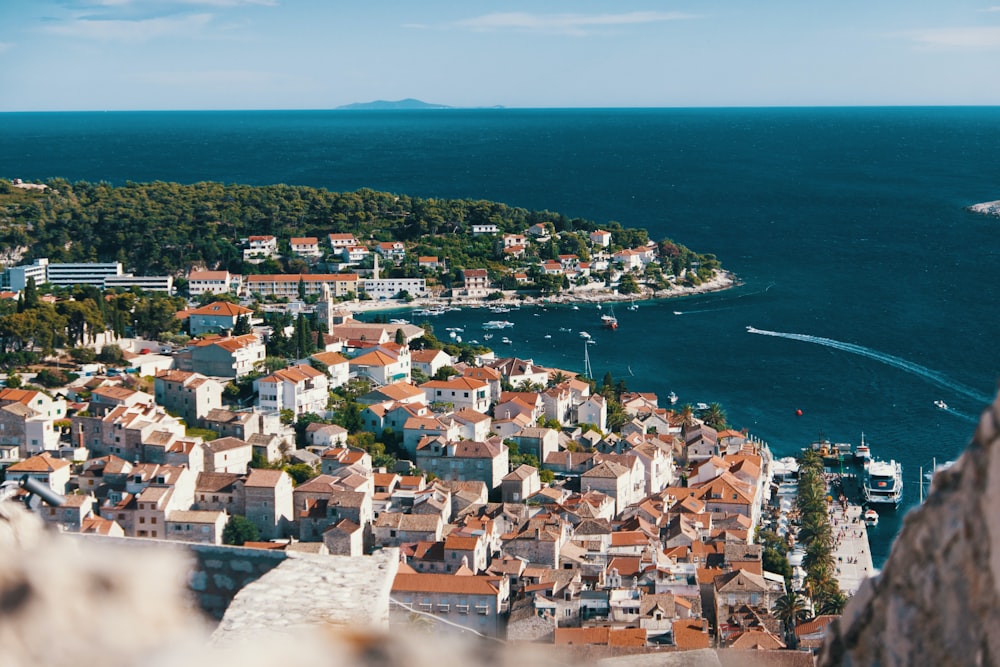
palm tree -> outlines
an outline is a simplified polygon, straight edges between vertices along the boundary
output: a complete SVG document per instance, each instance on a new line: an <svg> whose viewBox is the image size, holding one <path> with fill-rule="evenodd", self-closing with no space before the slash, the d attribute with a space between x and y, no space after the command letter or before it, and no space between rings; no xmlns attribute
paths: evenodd
<svg viewBox="0 0 1000 667"><path fill-rule="evenodd" d="M819 601L818 614L829 615L841 615L847 602L847 598L842 592L838 591L830 595L824 595Z"/></svg>
<svg viewBox="0 0 1000 667"><path fill-rule="evenodd" d="M790 592L783 595L776 600L771 610L782 623L785 633L786 643L789 648L795 649L796 639L794 630L798 622L809 616L809 607L805 599L796 592Z"/></svg>
<svg viewBox="0 0 1000 667"><path fill-rule="evenodd" d="M718 431L723 430L727 427L727 416L721 404L717 403L710 403L707 410L703 411L701 417L707 425Z"/></svg>
<svg viewBox="0 0 1000 667"><path fill-rule="evenodd" d="M689 404L683 404L677 412L681 418L684 426L692 426L694 423L694 408Z"/></svg>

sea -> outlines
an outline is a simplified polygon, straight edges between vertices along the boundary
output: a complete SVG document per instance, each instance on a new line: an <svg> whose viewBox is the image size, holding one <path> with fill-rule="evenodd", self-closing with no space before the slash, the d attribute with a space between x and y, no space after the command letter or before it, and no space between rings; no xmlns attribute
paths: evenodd
<svg viewBox="0 0 1000 667"><path fill-rule="evenodd" d="M713 252L741 283L732 290L688 298L614 306L620 329L602 330L596 305L527 308L500 315L480 310L453 312L433 319L436 332L459 327L465 340L483 340L482 321L501 318L513 322L497 352L582 372L586 355L598 380L608 372L634 390L678 394L681 403L721 403L731 424L769 443L777 456L792 455L820 439L857 444L863 436L876 457L902 461L906 491L898 512L885 512L870 536L874 563L883 564L906 511L918 504L931 466L958 457L973 434L979 415L995 396L1000 368L1000 219L967 212L968 205L1000 198L1000 107L883 108L622 109L8 113L0 114L0 177L34 180L52 177L113 183L163 181L306 185L340 191L368 188L422 197L483 199L649 230L652 239L670 238L699 252ZM589 331L596 343L586 347L579 331Z"/></svg>

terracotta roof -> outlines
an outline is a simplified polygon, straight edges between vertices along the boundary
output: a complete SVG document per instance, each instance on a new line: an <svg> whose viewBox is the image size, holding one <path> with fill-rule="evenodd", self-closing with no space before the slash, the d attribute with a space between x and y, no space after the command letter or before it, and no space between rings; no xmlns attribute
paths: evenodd
<svg viewBox="0 0 1000 667"><path fill-rule="evenodd" d="M265 469L255 469L250 471L245 483L245 487L268 488L274 488L288 475L283 470Z"/></svg>
<svg viewBox="0 0 1000 667"><path fill-rule="evenodd" d="M47 451L43 453L33 456L12 465L8 468L8 472L21 473L41 473L52 472L66 468L70 466L70 462L51 456Z"/></svg>
<svg viewBox="0 0 1000 667"><path fill-rule="evenodd" d="M350 365L355 366L386 366L396 362L398 360L383 352L378 350L374 350L350 360Z"/></svg>
<svg viewBox="0 0 1000 667"><path fill-rule="evenodd" d="M481 595L495 598L498 594L498 590L492 582L495 578L487 576L460 576L426 573L410 574L398 573L395 578L392 588L392 592L435 593L444 593L464 595Z"/></svg>
<svg viewBox="0 0 1000 667"><path fill-rule="evenodd" d="M217 301L193 310L188 311L189 315L199 315L229 317L237 317L250 314L254 311L251 309L225 301Z"/></svg>

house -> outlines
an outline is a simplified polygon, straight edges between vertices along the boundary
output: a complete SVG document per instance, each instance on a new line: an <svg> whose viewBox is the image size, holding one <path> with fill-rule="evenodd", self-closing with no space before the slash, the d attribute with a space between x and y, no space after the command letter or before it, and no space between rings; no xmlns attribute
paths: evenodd
<svg viewBox="0 0 1000 667"><path fill-rule="evenodd" d="M399 241L391 241L387 242L380 242L375 246L375 251L384 258L398 264L405 258L406 253L404 244Z"/></svg>
<svg viewBox="0 0 1000 667"><path fill-rule="evenodd" d="M610 461L602 461L581 475L581 488L592 489L606 494L615 500L615 515L620 514L633 500L631 489L632 485L632 478L630 469L621 464Z"/></svg>
<svg viewBox="0 0 1000 667"><path fill-rule="evenodd" d="M503 477L501 483L502 501L513 503L525 502L527 498L538 492L542 488L537 468L526 464L522 464Z"/></svg>
<svg viewBox="0 0 1000 667"><path fill-rule="evenodd" d="M221 510L231 515L245 515L245 505L244 486L241 482L244 478L243 473L207 472L197 473L194 489L194 501L191 509L206 510Z"/></svg>
<svg viewBox="0 0 1000 667"><path fill-rule="evenodd" d="M449 403L457 410L466 409L481 413L485 413L489 410L490 402L488 385L484 382L461 376L454 376L446 380L431 380L418 386L425 392L426 402L430 404Z"/></svg>
<svg viewBox="0 0 1000 667"><path fill-rule="evenodd" d="M262 540L268 540L284 537L290 532L294 517L293 485L291 477L284 470L260 469L252 469L242 482L245 508L244 515L257 529Z"/></svg>
<svg viewBox="0 0 1000 667"><path fill-rule="evenodd" d="M204 471L211 472L245 473L249 467L252 460L252 447L250 443L233 437L224 437L205 443L205 462Z"/></svg>
<svg viewBox="0 0 1000 667"><path fill-rule="evenodd" d="M239 378L252 372L264 361L266 352L263 340L256 333L232 337L210 337L193 341L185 348L176 353L174 357L179 370L195 372L208 376L232 378Z"/></svg>
<svg viewBox="0 0 1000 667"><path fill-rule="evenodd" d="M463 408L453 413L451 416L454 421L459 427L459 437L465 440L482 441L488 439L491 429L492 419L486 414L467 408Z"/></svg>
<svg viewBox="0 0 1000 667"><path fill-rule="evenodd" d="M212 410L221 409L223 384L197 373L175 370L158 372L154 379L154 394L157 404L181 417L189 426L204 426L204 420Z"/></svg>
<svg viewBox="0 0 1000 667"><path fill-rule="evenodd" d="M490 489L495 489L501 485L503 477L509 470L509 449L498 438L480 442L473 441L443 442L441 438L427 438L418 445L416 452L416 465L419 469L430 472L445 480L479 480L485 482Z"/></svg>
<svg viewBox="0 0 1000 667"><path fill-rule="evenodd" d="M460 576L435 573L410 573L400 572L395 577L391 592L392 598L400 603L390 610L390 617L396 616L396 621L404 623L414 611L430 614L447 621L434 626L437 631L447 632L456 627L466 628L475 632L497 638L505 637L505 618L509 597L509 585L506 578L483 575Z"/></svg>
<svg viewBox="0 0 1000 667"><path fill-rule="evenodd" d="M323 534L323 544L327 547L329 554L354 557L364 556L364 532L361 526L347 519L342 519L337 523L329 526Z"/></svg>
<svg viewBox="0 0 1000 667"><path fill-rule="evenodd" d="M444 523L439 514L406 514L398 512L382 512L375 521L373 527L375 544L381 547L399 546L404 543L425 541L437 542L442 539Z"/></svg>
<svg viewBox="0 0 1000 667"><path fill-rule="evenodd" d="M426 349L424 350L415 350L411 352L411 363L413 368L418 369L429 377L433 377L440 368L453 364L452 358L442 350Z"/></svg>
<svg viewBox="0 0 1000 667"><path fill-rule="evenodd" d="M337 352L326 351L315 353L305 360L306 362L320 370L324 370L328 377L328 385L330 389L335 389L348 383L350 371L349 364L349 360L341 354Z"/></svg>
<svg viewBox="0 0 1000 667"><path fill-rule="evenodd" d="M261 297L298 299L300 288L304 290L306 297L315 296L320 297L326 292L336 298L357 295L360 291L360 277L354 273L345 273L341 274L275 274L247 275L245 284L247 292Z"/></svg>
<svg viewBox="0 0 1000 667"><path fill-rule="evenodd" d="M7 479L20 479L25 476L43 484L59 494L65 494L70 477L71 469L70 462L55 458L46 451L14 464L7 469Z"/></svg>
<svg viewBox="0 0 1000 667"><path fill-rule="evenodd" d="M548 384L548 373L546 369L535 365L532 361L514 357L497 359L484 364L499 372L504 379L511 385L516 388L521 385L529 383L543 387Z"/></svg>
<svg viewBox="0 0 1000 667"><path fill-rule="evenodd" d="M39 509L38 513L45 522L56 525L61 529L68 532L80 532L85 520L93 516L97 498L92 494L83 494L75 493L64 497L63 503L59 507L47 506Z"/></svg>
<svg viewBox="0 0 1000 667"><path fill-rule="evenodd" d="M559 432L553 429L533 426L522 429L510 437L518 446L519 453L533 455L541 462L545 462L551 454L559 450Z"/></svg>
<svg viewBox="0 0 1000 667"><path fill-rule="evenodd" d="M224 511L200 510L175 510L169 512L166 516L165 534L158 536L165 539L206 544L221 545L223 541L223 532L230 516Z"/></svg>
<svg viewBox="0 0 1000 667"><path fill-rule="evenodd" d="M717 632L720 640L728 640L731 636L742 632L742 625L736 619L743 607L756 610L760 616L767 616L773 607L776 600L784 594L784 582L779 578L777 582L741 569L715 576L712 584L713 602L715 609Z"/></svg>
<svg viewBox="0 0 1000 667"><path fill-rule="evenodd" d="M222 437L228 436L248 441L254 435L265 432L281 432L280 415L273 413L264 413L257 409L234 411L223 408L218 408L210 411L204 418L204 428L214 431Z"/></svg>
<svg viewBox="0 0 1000 667"><path fill-rule="evenodd" d="M243 317L249 320L253 315L253 310L236 304L224 301L217 301L187 312L187 317L189 332L192 336L196 336L207 333L214 334L228 334L235 328L238 318Z"/></svg>
<svg viewBox="0 0 1000 667"><path fill-rule="evenodd" d="M498 234L499 230L498 225L490 223L485 224L473 224L471 227L472 235L474 236Z"/></svg>
<svg viewBox="0 0 1000 667"><path fill-rule="evenodd" d="M410 382L410 366L408 354L405 358L395 357L380 350L375 350L349 360L350 373L355 376L367 378L380 385L384 385L402 381Z"/></svg>
<svg viewBox="0 0 1000 667"><path fill-rule="evenodd" d="M346 487L343 480L329 475L321 475L295 487L293 492L295 511L299 532L299 538L305 541L320 541L328 529L346 519L362 528L362 541L367 551L371 537L371 526L373 518L373 486L370 481L354 489Z"/></svg>
<svg viewBox="0 0 1000 667"><path fill-rule="evenodd" d="M611 233L607 231L598 229L590 233L589 238L592 245L606 248L610 246L612 238Z"/></svg>
<svg viewBox="0 0 1000 667"><path fill-rule="evenodd" d="M290 247L292 254L302 257L320 257L322 254L317 237L292 237L290 240Z"/></svg>
<svg viewBox="0 0 1000 667"><path fill-rule="evenodd" d="M277 239L272 235L254 235L247 238L247 246L243 252L243 260L248 263L255 264L261 263L267 259L272 259L278 257L277 244Z"/></svg>
<svg viewBox="0 0 1000 667"><path fill-rule="evenodd" d="M372 458L370 454L362 449L350 447L339 447L326 450L321 457L321 473L333 476L337 471L350 466L356 466L366 471L370 475L372 471Z"/></svg>
<svg viewBox="0 0 1000 667"><path fill-rule="evenodd" d="M547 240L549 236L549 229L542 223L536 223L528 228L525 233L539 241Z"/></svg>
<svg viewBox="0 0 1000 667"><path fill-rule="evenodd" d="M327 375L307 364L303 364L276 371L270 375L254 381L254 386L258 393L258 405L261 410L274 411L291 410L296 418L308 413L325 415L329 396L329 388Z"/></svg>
<svg viewBox="0 0 1000 667"><path fill-rule="evenodd" d="M593 394L576 405L576 424L592 424L602 432L607 431L607 402L605 398L599 394Z"/></svg>
<svg viewBox="0 0 1000 667"><path fill-rule="evenodd" d="M307 425L305 432L306 438L308 445L321 448L330 448L345 445L347 441L348 430L336 424L327 424L314 422Z"/></svg>
<svg viewBox="0 0 1000 667"><path fill-rule="evenodd" d="M486 269L463 269L463 276L464 286L461 292L462 295L472 298L481 298L487 296L491 291L491 283Z"/></svg>
<svg viewBox="0 0 1000 667"><path fill-rule="evenodd" d="M407 421L412 417L429 417L429 410L421 403L388 402L370 405L361 412L361 419L365 430L370 431L380 438L388 428L394 433L404 433Z"/></svg>
<svg viewBox="0 0 1000 667"><path fill-rule="evenodd" d="M224 294L230 292L239 282L239 278L225 271L191 270L187 276L188 284L188 292L190 296L195 297L204 293Z"/></svg>
<svg viewBox="0 0 1000 667"><path fill-rule="evenodd" d="M366 247L362 245L356 245L345 247L340 249L340 253L342 261L349 264L357 264L365 261L371 254L370 250Z"/></svg>
<svg viewBox="0 0 1000 667"><path fill-rule="evenodd" d="M420 442L429 437L436 437L448 441L458 440L460 428L457 422L451 419L429 416L411 417L405 421L403 429L403 447L411 457L415 457Z"/></svg>
<svg viewBox="0 0 1000 667"><path fill-rule="evenodd" d="M445 264L436 256L418 256L418 264L419 268L434 269L442 268Z"/></svg>
<svg viewBox="0 0 1000 667"><path fill-rule="evenodd" d="M487 383L489 386L489 396L491 404L497 402L500 397L502 389L503 377L500 372L487 366L467 366L461 369L461 374L465 377Z"/></svg>
<svg viewBox="0 0 1000 667"><path fill-rule="evenodd" d="M544 414L547 420L554 420L563 426L571 424L575 415L572 410L572 394L567 385L557 385L540 392L543 405Z"/></svg>
<svg viewBox="0 0 1000 667"><path fill-rule="evenodd" d="M331 249L335 252L342 250L344 248L359 245L358 241L353 234L347 233L332 233L328 235L328 239Z"/></svg>

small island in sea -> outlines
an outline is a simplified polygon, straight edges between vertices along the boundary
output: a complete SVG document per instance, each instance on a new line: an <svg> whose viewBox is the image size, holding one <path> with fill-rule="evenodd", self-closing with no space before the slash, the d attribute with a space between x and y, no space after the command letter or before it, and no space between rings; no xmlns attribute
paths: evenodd
<svg viewBox="0 0 1000 667"><path fill-rule="evenodd" d="M414 98L407 98L394 101L378 100L366 102L353 103L339 106L334 109L339 110L407 110L430 109L448 109L455 108L448 105L438 104L425 102Z"/></svg>

